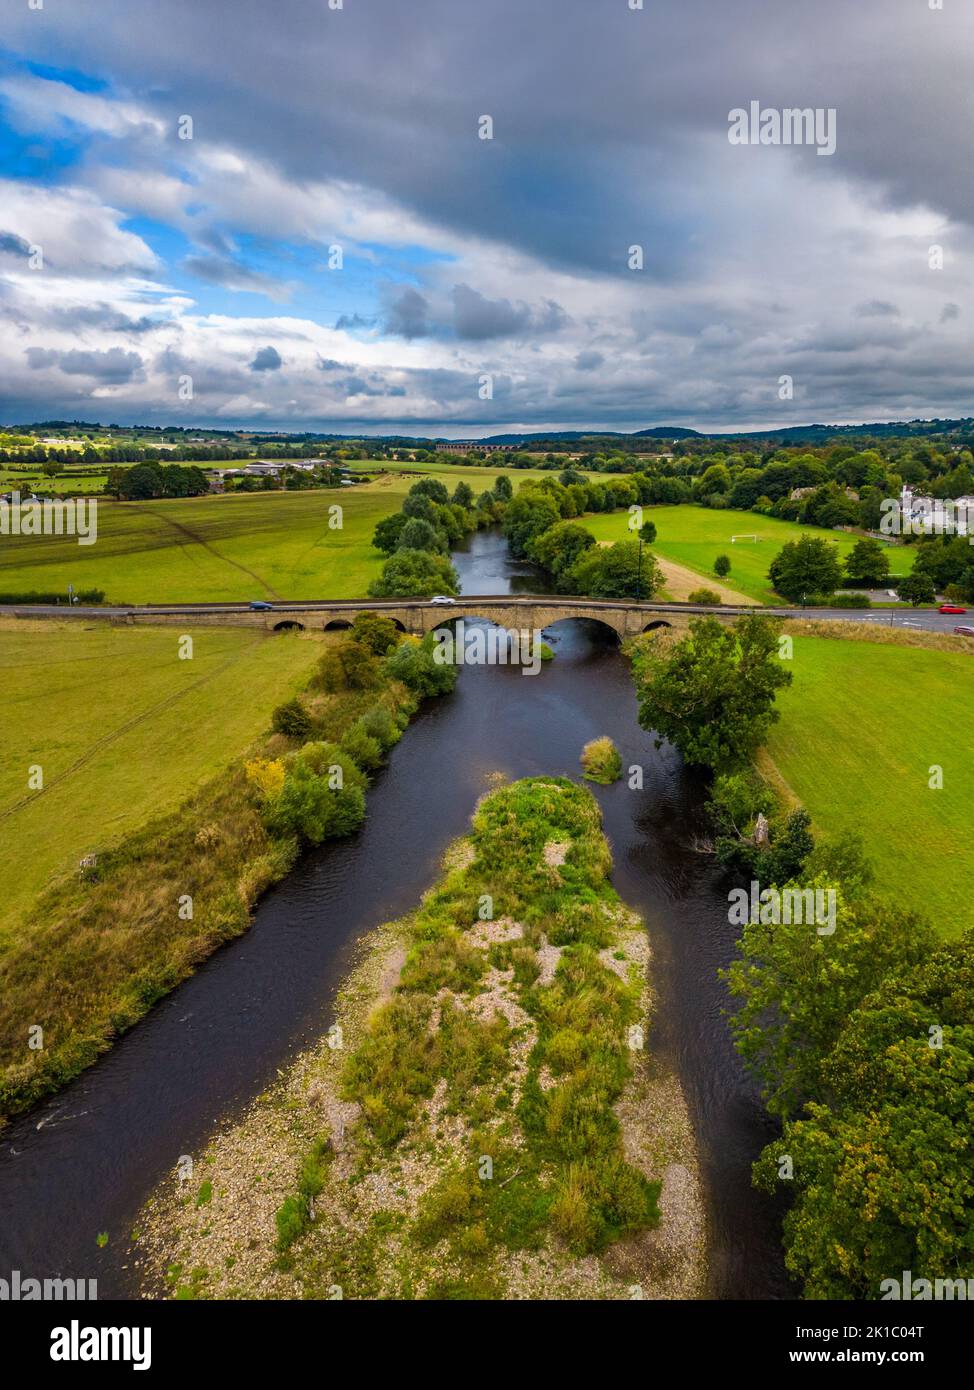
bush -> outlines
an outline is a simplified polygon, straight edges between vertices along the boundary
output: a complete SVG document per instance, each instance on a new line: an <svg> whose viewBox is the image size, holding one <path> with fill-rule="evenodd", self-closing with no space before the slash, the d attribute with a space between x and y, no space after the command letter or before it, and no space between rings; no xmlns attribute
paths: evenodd
<svg viewBox="0 0 974 1390"><path fill-rule="evenodd" d="M379 744L383 752L387 752L401 737L401 729L389 710L381 705L368 712L358 721L365 733Z"/></svg>
<svg viewBox="0 0 974 1390"><path fill-rule="evenodd" d="M373 770L381 764L383 751L379 741L370 735L363 726L362 721L358 720L341 737L340 746L354 761L359 767L368 770Z"/></svg>
<svg viewBox="0 0 974 1390"><path fill-rule="evenodd" d="M586 744L582 751L581 762L586 779L605 785L612 784L621 774L621 756L609 736L603 736Z"/></svg>
<svg viewBox="0 0 974 1390"><path fill-rule="evenodd" d="M458 675L457 666L448 663L436 661L435 655L438 645L434 633L429 633L420 641L406 639L386 658L385 669L390 677L400 681L422 698L450 693L454 688Z"/></svg>
<svg viewBox="0 0 974 1390"><path fill-rule="evenodd" d="M691 591L687 597L687 602L693 604L711 606L720 606L721 602L720 596L713 590L706 588L702 588Z"/></svg>
<svg viewBox="0 0 974 1390"><path fill-rule="evenodd" d="M376 688L380 684L381 674L378 661L368 646L359 640L346 639L327 649L319 661L314 681L316 686L330 693L346 690L360 690Z"/></svg>
<svg viewBox="0 0 974 1390"><path fill-rule="evenodd" d="M867 609L873 606L868 596L860 593L841 592L836 594L829 600L830 606L845 609Z"/></svg>
<svg viewBox="0 0 974 1390"><path fill-rule="evenodd" d="M291 761L280 793L266 801L263 814L269 832L280 837L296 835L312 844L349 834L361 824L365 814L364 775L345 751L333 744L319 742L309 744Z"/></svg>
<svg viewBox="0 0 974 1390"><path fill-rule="evenodd" d="M368 611L364 611L357 614L351 625L350 636L369 650L374 656L383 656L399 643L400 632L393 620L381 614Z"/></svg>
<svg viewBox="0 0 974 1390"><path fill-rule="evenodd" d="M722 578L727 576L731 570L731 562L729 557L725 554L720 554L715 560L713 568L716 575Z"/></svg>
<svg viewBox="0 0 974 1390"><path fill-rule="evenodd" d="M419 597L428 598L438 593L455 596L459 591L459 579L456 571L447 556L423 550L399 550L385 563L380 577L372 581L369 587L369 594L374 597Z"/></svg>
<svg viewBox="0 0 974 1390"><path fill-rule="evenodd" d="M297 697L277 707L273 712L271 721L274 732L293 738L304 739L312 732L312 720L307 710Z"/></svg>

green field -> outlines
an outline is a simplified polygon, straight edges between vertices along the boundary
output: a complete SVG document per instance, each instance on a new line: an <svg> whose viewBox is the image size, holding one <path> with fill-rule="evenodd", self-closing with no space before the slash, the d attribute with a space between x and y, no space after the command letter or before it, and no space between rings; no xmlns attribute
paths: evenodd
<svg viewBox="0 0 974 1390"><path fill-rule="evenodd" d="M76 870L81 856L104 849L155 815L176 807L217 770L232 763L267 726L271 709L299 685L321 651L319 642L294 635L270 637L259 631L229 628L185 629L194 639L193 660L180 660L176 646L183 632L176 628L123 628L0 618L0 671L9 736L8 753L0 765L0 812L4 849L0 871L0 936L48 883ZM30 766L41 766L45 785L40 793L27 788Z"/></svg>
<svg viewBox="0 0 974 1390"><path fill-rule="evenodd" d="M834 541L842 559L851 551L858 537L842 532L828 531L741 511L707 509L690 505L646 508L644 514L656 524L658 536L652 547L658 554L714 582L713 562L720 553L728 554L733 568L722 583L764 604L781 603L770 586L766 573L773 559L785 544L808 534ZM598 541L616 541L629 537L627 512L586 516L585 524ZM911 569L915 553L911 547L890 547L890 568L894 574L904 575ZM759 541L730 543L732 535L756 534Z"/></svg>
<svg viewBox="0 0 974 1390"><path fill-rule="evenodd" d="M777 696L782 719L772 730L767 749L782 777L811 813L816 828L828 834L861 833L877 874L877 888L928 917L945 937L955 937L974 925L974 902L969 891L974 875L974 657L965 653L859 641L796 636L794 641L793 684ZM929 788L930 768L943 767L943 789Z"/></svg>
<svg viewBox="0 0 974 1390"><path fill-rule="evenodd" d="M417 472L446 475L449 488L465 479L476 493L489 489L498 475L506 471L517 486L520 479L544 476L533 470L472 469L434 464L401 469L355 487L299 492L264 492L145 502L99 501L97 543L82 547L73 537L4 537L0 549L0 593L55 592L101 588L109 602L136 603L363 597L371 580L379 574L384 557L370 545L376 521L398 509ZM330 507L342 506L342 530L329 527Z"/></svg>

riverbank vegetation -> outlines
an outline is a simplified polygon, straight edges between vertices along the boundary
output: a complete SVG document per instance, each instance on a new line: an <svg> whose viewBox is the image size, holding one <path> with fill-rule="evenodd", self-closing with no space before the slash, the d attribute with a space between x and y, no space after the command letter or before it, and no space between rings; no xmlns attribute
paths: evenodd
<svg viewBox="0 0 974 1390"><path fill-rule="evenodd" d="M698 1297L703 1287L703 1223L690 1127L678 1085L646 1053L648 947L641 923L619 901L609 882L611 862L594 797L565 778L536 777L494 791L476 809L469 837L451 847L442 877L412 916L383 929L368 942L364 962L346 986L327 1042L301 1060L284 1084L211 1145L198 1172L212 1185L212 1199L201 1212L191 1191L162 1188L150 1206L140 1242L178 1297L257 1297L455 1299Z"/></svg>
<svg viewBox="0 0 974 1390"><path fill-rule="evenodd" d="M584 746L581 756L581 763L585 779L604 785L608 785L617 780L621 774L621 757L611 738L604 736L589 742Z"/></svg>
<svg viewBox="0 0 974 1390"><path fill-rule="evenodd" d="M392 624L370 615L345 638L268 637L229 629L196 634L193 661L178 661L175 630L50 629L53 640L68 643L75 662L115 656L113 678L147 696L130 669L133 649L142 656L141 675L158 683L147 710L120 725L116 739L96 739L58 775L63 756L54 744L46 790L8 804L8 815L22 837L31 825L49 824L54 806L85 820L85 861L73 872L59 859L53 881L0 936L0 1118L24 1108L80 1071L219 945L246 929L258 896L289 870L302 846L350 832L362 820L367 783L424 695L452 687L457 669L435 663L433 640L402 639ZM121 834L106 837L107 808L123 806L119 783L133 786L133 803ZM76 716L71 702L51 700L50 729ZM248 710L227 715L242 686L241 659L247 659ZM220 753L198 750L213 735ZM148 788L166 789L161 808ZM69 689L80 680L66 660ZM35 661L43 633L31 633ZM101 667L80 667L89 681ZM166 670L154 668L165 650ZM271 711L280 693L291 695ZM26 863L32 847L21 841Z"/></svg>
<svg viewBox="0 0 974 1390"><path fill-rule="evenodd" d="M928 879L898 893L874 874L876 809L903 796L895 852L906 860L928 817L950 813L941 797L949 769L969 811L971 758L946 729L933 730L913 757L899 733L906 700L918 699L916 730L938 702L954 711L968 689L970 654L952 645L959 639L915 633L901 644L894 634L810 624L789 628L789 645L775 653L775 628L758 618L741 622L767 626L757 681L749 680L743 702L741 623L735 645L696 624L681 641L645 637L632 645L642 724L670 736L688 759L711 769L716 858L739 880L751 880L751 904L735 960L725 975L736 1008L731 1023L737 1048L761 1084L765 1103L785 1128L755 1164L755 1181L768 1191L793 1197L784 1224L786 1262L809 1298L879 1299L886 1281L974 1278L974 932L945 947L940 940L963 929L966 875L940 875L950 908L932 916ZM808 810L781 796L782 784L762 780L751 763L769 736L800 776L826 788L833 807L860 798L833 837L816 839ZM825 917L775 910L781 892L802 903L830 903ZM777 691L806 724L804 741L771 704ZM795 689L771 667L781 656L796 664ZM835 762L848 764L849 785L835 775ZM751 698L756 687L762 708L755 713Z"/></svg>

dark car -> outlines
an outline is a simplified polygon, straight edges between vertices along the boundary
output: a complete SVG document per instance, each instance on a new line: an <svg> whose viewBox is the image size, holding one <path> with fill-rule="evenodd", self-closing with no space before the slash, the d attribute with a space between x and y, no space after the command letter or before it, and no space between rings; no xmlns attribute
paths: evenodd
<svg viewBox="0 0 974 1390"><path fill-rule="evenodd" d="M954 604L945 603L940 605L938 611L942 614L965 614L967 610L964 607Z"/></svg>
<svg viewBox="0 0 974 1390"><path fill-rule="evenodd" d="M956 634L974 638L974 626L966 625L958 625L953 628L953 632Z"/></svg>
<svg viewBox="0 0 974 1390"><path fill-rule="evenodd" d="M249 602L249 608L254 611L269 611L273 610L273 604L265 601L255 600Z"/></svg>

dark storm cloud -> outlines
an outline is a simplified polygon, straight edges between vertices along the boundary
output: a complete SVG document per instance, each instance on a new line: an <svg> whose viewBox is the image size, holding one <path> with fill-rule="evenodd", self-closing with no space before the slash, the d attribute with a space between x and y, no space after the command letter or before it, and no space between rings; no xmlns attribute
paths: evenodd
<svg viewBox="0 0 974 1390"><path fill-rule="evenodd" d="M426 298L415 289L409 288L401 292L397 292L392 298L386 313L384 324L386 332L409 339L427 336L432 330L429 304Z"/></svg>
<svg viewBox="0 0 974 1390"><path fill-rule="evenodd" d="M139 354L115 348L102 351L86 351L74 349L65 351L32 347L25 350L28 364L32 370L55 366L68 375L90 376L106 383L121 383L130 380L143 366L143 360Z"/></svg>
<svg viewBox="0 0 974 1390"><path fill-rule="evenodd" d="M250 370L254 372L277 371L282 367L282 358L276 349L272 346L265 346L257 351L254 358L250 364Z"/></svg>
<svg viewBox="0 0 974 1390"><path fill-rule="evenodd" d="M466 284L454 286L452 294L454 328L458 337L473 340L510 337L541 336L556 332L568 322L568 317L560 306L549 299L539 312L524 303L514 304L506 299L489 299Z"/></svg>

